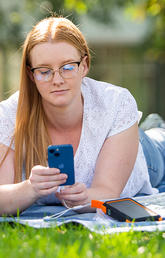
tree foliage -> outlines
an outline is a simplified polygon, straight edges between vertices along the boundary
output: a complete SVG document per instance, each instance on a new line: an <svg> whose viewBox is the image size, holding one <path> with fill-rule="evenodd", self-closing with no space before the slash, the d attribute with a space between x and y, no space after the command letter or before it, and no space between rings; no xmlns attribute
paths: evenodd
<svg viewBox="0 0 165 258"><path fill-rule="evenodd" d="M145 44L148 51L147 51L151 58L156 60L163 61L164 63L165 57L165 0L140 0L138 1L131 1L131 3L125 5L126 10L127 12L132 18L140 21L145 19L150 18L151 22L151 28L150 33L147 38Z"/></svg>
<svg viewBox="0 0 165 258"><path fill-rule="evenodd" d="M5 77L7 66L7 52L9 48L19 48L22 44L27 33L37 21L44 17L55 13L59 15L67 16L78 24L80 15L87 14L94 19L99 20L104 23L113 22L113 13L115 8L121 8L126 14L130 16L130 19L143 20L149 18L151 23L151 31L145 43L144 50L146 45L147 52L149 57L155 60L165 60L165 31L164 27L165 23L165 0L34 0L1 0L0 7L0 50L3 60L2 73L4 76L2 84L5 89L7 89L7 78Z"/></svg>
<svg viewBox="0 0 165 258"><path fill-rule="evenodd" d="M62 14L60 15L69 16L72 20L76 19L78 21L79 16L82 14L86 14L90 15L94 19L96 19L106 23L113 20L113 16L114 8L123 8L127 14L133 19L139 20L143 20L149 17L152 23L152 28L149 41L150 45L156 52L158 57L164 52L165 46L165 32L164 28L165 20L165 0L96 0L46 0L48 1L40 0L35 1L31 0L12 0L14 1L6 0L1 0L0 17L0 28L1 32L0 39L0 48L2 45L6 47L17 45L24 39L26 33L31 27L34 23L40 19L53 13Z"/></svg>

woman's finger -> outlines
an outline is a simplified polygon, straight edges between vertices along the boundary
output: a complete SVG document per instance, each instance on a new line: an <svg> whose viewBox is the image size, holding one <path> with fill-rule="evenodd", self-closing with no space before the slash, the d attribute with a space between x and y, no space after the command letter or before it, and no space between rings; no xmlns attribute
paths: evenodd
<svg viewBox="0 0 165 258"><path fill-rule="evenodd" d="M66 174L60 173L56 175L44 175L46 176L39 175L31 177L30 178L31 181L42 182L58 181L66 179L64 180L66 180L68 176Z"/></svg>
<svg viewBox="0 0 165 258"><path fill-rule="evenodd" d="M46 189L53 188L51 187L56 187L60 185L65 183L66 181L66 179L62 179L57 181L44 182L40 182L36 183L36 187L41 190Z"/></svg>
<svg viewBox="0 0 165 258"><path fill-rule="evenodd" d="M59 172L61 171L57 168L51 168L38 165L36 166L34 166L31 171L31 172L36 174L37 175L43 175L41 176L49 175L53 175L61 173Z"/></svg>
<svg viewBox="0 0 165 258"><path fill-rule="evenodd" d="M40 196L44 196L54 193L55 194L58 188L58 186L54 186L54 187L47 189L41 189L40 192Z"/></svg>
<svg viewBox="0 0 165 258"><path fill-rule="evenodd" d="M85 184L81 183L77 183L73 185L68 187L69 186L65 186L64 189L63 189L59 192L63 195L77 194L82 192L86 190L86 188Z"/></svg>
<svg viewBox="0 0 165 258"><path fill-rule="evenodd" d="M82 191L84 192L73 194L68 194L56 193L57 199L58 197L61 201L63 199L67 201L83 201L88 199L87 191Z"/></svg>
<svg viewBox="0 0 165 258"><path fill-rule="evenodd" d="M76 194L64 195L60 195L60 199L62 199L70 201L78 201L87 199L87 194L83 192L81 193Z"/></svg>

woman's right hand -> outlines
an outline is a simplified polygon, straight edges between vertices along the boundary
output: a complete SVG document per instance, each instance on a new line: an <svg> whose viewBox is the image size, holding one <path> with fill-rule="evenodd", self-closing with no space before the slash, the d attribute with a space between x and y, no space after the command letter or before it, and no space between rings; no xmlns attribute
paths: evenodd
<svg viewBox="0 0 165 258"><path fill-rule="evenodd" d="M33 189L35 194L37 198L50 194L54 192L55 193L59 185L66 183L67 175L63 173L60 173L60 170L56 168L51 168L38 165L32 168L30 176L28 180L31 185L32 189Z"/></svg>

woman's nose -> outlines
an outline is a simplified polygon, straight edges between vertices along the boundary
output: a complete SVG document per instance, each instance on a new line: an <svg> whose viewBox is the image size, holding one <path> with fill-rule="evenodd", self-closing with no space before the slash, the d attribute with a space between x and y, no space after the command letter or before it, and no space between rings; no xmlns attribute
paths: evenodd
<svg viewBox="0 0 165 258"><path fill-rule="evenodd" d="M53 84L62 83L64 82L64 80L59 71L60 70L55 70L57 71L54 71L53 75L53 79L52 80Z"/></svg>

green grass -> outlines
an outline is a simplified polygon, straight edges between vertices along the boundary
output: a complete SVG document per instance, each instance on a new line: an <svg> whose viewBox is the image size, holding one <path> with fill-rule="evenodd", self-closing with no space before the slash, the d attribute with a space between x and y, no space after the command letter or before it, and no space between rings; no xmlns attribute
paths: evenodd
<svg viewBox="0 0 165 258"><path fill-rule="evenodd" d="M56 257L60 258L67 257L84 257L82 258L91 257L97 258L100 257L143 257L148 258L152 257L156 258L165 257L165 232L154 232L150 233L146 232L136 232L122 233L107 235L102 235L91 232L81 226L77 226L72 224L54 228L44 229L36 229L18 224L14 224L2 223L0 226L0 257L13 258L20 258L33 257L37 258L44 257L48 258Z"/></svg>

